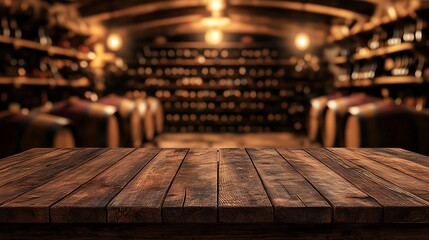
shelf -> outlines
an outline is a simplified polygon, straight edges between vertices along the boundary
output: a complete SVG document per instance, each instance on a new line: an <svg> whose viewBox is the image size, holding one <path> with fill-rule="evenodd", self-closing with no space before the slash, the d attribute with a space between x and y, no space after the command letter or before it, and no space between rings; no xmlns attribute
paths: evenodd
<svg viewBox="0 0 429 240"><path fill-rule="evenodd" d="M350 82L348 81L335 81L334 83L335 87L339 88L350 87Z"/></svg>
<svg viewBox="0 0 429 240"><path fill-rule="evenodd" d="M368 59L385 55L404 51L411 50L415 48L415 44L413 43L402 43L397 45L384 47L374 50L369 50L368 53L360 54L362 53L357 53L352 56L353 61L354 60L361 60Z"/></svg>
<svg viewBox="0 0 429 240"><path fill-rule="evenodd" d="M419 84L424 83L424 79L420 77L408 76L381 76L383 77L378 77L372 80L371 79L367 79L353 80L351 83L347 82L343 82L337 81L334 83L335 87L341 88L353 86L356 87L365 87L373 85L383 85L404 84Z"/></svg>
<svg viewBox="0 0 429 240"><path fill-rule="evenodd" d="M370 86L373 84L371 79L358 79L360 80L342 81L336 81L334 82L334 86L338 88L358 87L365 87Z"/></svg>
<svg viewBox="0 0 429 240"><path fill-rule="evenodd" d="M277 43L263 42L242 43L240 42L224 42L219 45L216 45L216 46L208 44L204 42L166 42L168 43L160 44L146 44L143 46L147 46L151 48L159 48L163 49L168 48L177 48L200 49L219 49L238 48L243 49L250 48L248 49L257 48L263 48L270 49L274 44L276 49L279 44L275 45Z"/></svg>
<svg viewBox="0 0 429 240"><path fill-rule="evenodd" d="M225 114L229 115L234 114L248 115L253 114L283 114L279 112L278 111L277 113L278 109L266 109L268 108L260 109L245 109L237 108L237 107L233 109L222 109L218 108L212 109L186 109L182 108L164 109L166 115L167 114L193 114L197 115L208 114ZM285 112L288 110L284 108Z"/></svg>
<svg viewBox="0 0 429 240"><path fill-rule="evenodd" d="M244 119L244 120L239 122L221 121L220 120L215 122L213 121L203 121L199 120L193 121L185 121L181 120L177 121L166 121L165 125L172 126L188 126L192 124L195 126L243 126L258 127L262 126L269 127L277 127L277 125L282 123L287 124L289 121L289 119L283 119L279 121L269 121L264 119L263 121Z"/></svg>
<svg viewBox="0 0 429 240"><path fill-rule="evenodd" d="M377 22L367 22L362 24L356 25L351 29L350 29L349 33L342 36L338 38L334 38L331 34L331 40L330 38L329 43L338 42L363 33L372 31L378 27L384 25L396 22L397 21L401 19L391 19L388 17L383 17ZM407 16L402 17L406 19Z"/></svg>
<svg viewBox="0 0 429 240"><path fill-rule="evenodd" d="M424 82L424 79L420 77L408 76L386 76L382 77L379 77L375 79L374 78L374 83L379 85L386 84L420 84Z"/></svg>
<svg viewBox="0 0 429 240"><path fill-rule="evenodd" d="M85 77L79 78L81 79L71 80L62 79L48 78L37 78L17 77L0 77L0 85L13 85L18 86L22 85L39 86L56 86L63 87L67 86L74 87L89 87L90 84L88 79Z"/></svg>
<svg viewBox="0 0 429 240"><path fill-rule="evenodd" d="M373 82L371 79L360 79L358 80L353 80L351 84L352 86L357 87L364 87L371 86Z"/></svg>
<svg viewBox="0 0 429 240"><path fill-rule="evenodd" d="M274 66L278 65L285 66L290 66L295 65L288 59L272 59L268 61L262 61L259 59L249 59L242 61L235 59L206 59L204 62L200 63L193 59L165 59L162 61L160 60L156 63L139 64L139 66L203 66L212 67L213 65L224 66Z"/></svg>
<svg viewBox="0 0 429 240"><path fill-rule="evenodd" d="M161 97L157 99L161 100L159 101L168 102L174 102L183 101L196 102L200 101L213 102L226 102L230 101L249 102L280 102L284 99L278 96L273 96L269 98L254 98L234 97L228 97L218 96L214 98L206 97L198 97L193 98L187 97L180 97L172 96L168 98Z"/></svg>
<svg viewBox="0 0 429 240"><path fill-rule="evenodd" d="M198 85L175 85L175 84L167 86L160 86L141 84L134 84L131 86L138 88L138 89L151 90L234 90L253 91L251 90L260 91L278 91L282 90L283 85L282 87L281 85L269 87L267 86L263 86L259 87L255 85L251 85L229 86L221 86L217 85L213 86L208 84Z"/></svg>
<svg viewBox="0 0 429 240"><path fill-rule="evenodd" d="M337 56L337 57L330 59L329 60L330 63L337 64L337 65L344 64L348 62L348 57L344 56Z"/></svg>
<svg viewBox="0 0 429 240"><path fill-rule="evenodd" d="M50 55L52 55L68 57L74 58L82 60L91 60L88 53L81 52L75 49L68 49L60 47L54 46L46 46L34 41L23 39L19 39L2 36L0 36L0 43L8 44L12 44L16 48L26 48L41 51L46 52Z"/></svg>

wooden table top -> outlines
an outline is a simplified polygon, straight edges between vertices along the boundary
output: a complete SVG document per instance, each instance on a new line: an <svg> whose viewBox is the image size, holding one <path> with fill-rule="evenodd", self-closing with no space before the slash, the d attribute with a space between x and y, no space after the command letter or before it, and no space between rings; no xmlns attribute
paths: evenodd
<svg viewBox="0 0 429 240"><path fill-rule="evenodd" d="M320 223L376 223L429 222L429 157L417 154L401 149L344 149L340 148L294 149L184 149L126 148L110 149L87 148L83 149L34 149L0 160L0 223L108 223L258 223L270 222L307 224Z"/></svg>

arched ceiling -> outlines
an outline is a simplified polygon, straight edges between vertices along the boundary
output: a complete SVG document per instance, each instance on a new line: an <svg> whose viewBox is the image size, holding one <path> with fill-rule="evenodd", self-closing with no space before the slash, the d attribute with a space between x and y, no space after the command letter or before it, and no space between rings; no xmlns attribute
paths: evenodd
<svg viewBox="0 0 429 240"><path fill-rule="evenodd" d="M231 33L264 34L284 38L290 38L299 31L305 31L315 40L316 44L323 44L327 36L329 27L334 19L342 19L346 21L367 21L375 10L377 1L369 0L226 0L227 4L225 15L231 19L231 23L223 28L224 32ZM159 35L171 36L177 34L192 34L205 32L206 28L201 23L201 19L210 15L206 8L207 0L81 0L66 0L77 6L82 16L91 21L101 22L110 30L118 30L127 31L138 38L143 37Z"/></svg>

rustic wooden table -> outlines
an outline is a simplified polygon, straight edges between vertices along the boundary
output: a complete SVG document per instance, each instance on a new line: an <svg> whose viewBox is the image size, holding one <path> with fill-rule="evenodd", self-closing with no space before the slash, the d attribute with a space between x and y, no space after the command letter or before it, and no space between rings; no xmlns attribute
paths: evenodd
<svg viewBox="0 0 429 240"><path fill-rule="evenodd" d="M148 148L136 149L103 149L87 148L83 149L34 149L0 160L0 239L33 238L79 238L83 239L106 238L113 239L136 238L268 238L333 239L354 238L358 239L429 238L429 157L398 149L315 149L152 149Z"/></svg>

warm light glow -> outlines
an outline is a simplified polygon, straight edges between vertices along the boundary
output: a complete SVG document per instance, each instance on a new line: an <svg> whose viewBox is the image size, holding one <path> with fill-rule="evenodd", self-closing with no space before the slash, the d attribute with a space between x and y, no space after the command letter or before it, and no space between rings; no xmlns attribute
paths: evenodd
<svg viewBox="0 0 429 240"><path fill-rule="evenodd" d="M328 101L327 106L332 109L336 109L338 105L335 101Z"/></svg>
<svg viewBox="0 0 429 240"><path fill-rule="evenodd" d="M351 107L349 110L349 112L353 115L359 115L360 113L360 109L357 107Z"/></svg>
<svg viewBox="0 0 429 240"><path fill-rule="evenodd" d="M88 57L90 60L94 60L96 57L96 56L95 52L92 52L92 51L88 53Z"/></svg>
<svg viewBox="0 0 429 240"><path fill-rule="evenodd" d="M225 26L231 23L231 21L229 18L225 17L205 17L207 18L203 18L202 21L201 21L204 26L211 28L216 27L220 27Z"/></svg>
<svg viewBox="0 0 429 240"><path fill-rule="evenodd" d="M397 19L398 16L397 13L396 9L392 6L391 5L387 7L387 12L390 18L393 19Z"/></svg>
<svg viewBox="0 0 429 240"><path fill-rule="evenodd" d="M107 39L107 46L110 50L114 51L118 51L122 46L122 39L120 35L115 33L112 33L111 35L110 33Z"/></svg>
<svg viewBox="0 0 429 240"><path fill-rule="evenodd" d="M304 33L299 33L295 38L295 45L297 49L302 51L303 50L307 50L310 45L310 39L308 35Z"/></svg>
<svg viewBox="0 0 429 240"><path fill-rule="evenodd" d="M224 1L222 0L210 0L208 5L208 9L211 11L216 12L218 12L224 9L225 7Z"/></svg>
<svg viewBox="0 0 429 240"><path fill-rule="evenodd" d="M207 31L205 35L205 41L209 44L215 45L221 43L223 39L223 32L221 30L217 29L211 29Z"/></svg>

